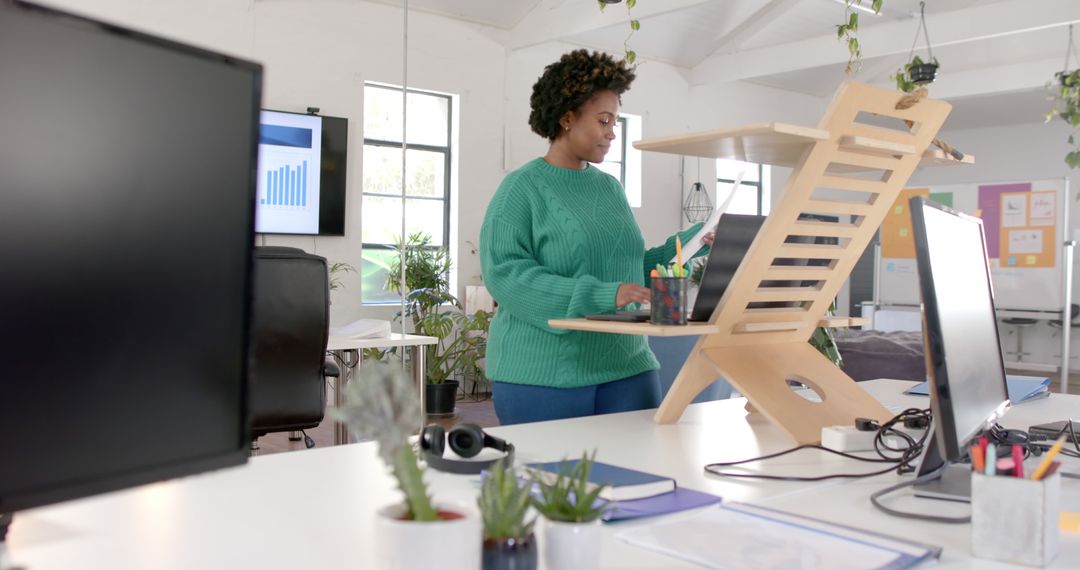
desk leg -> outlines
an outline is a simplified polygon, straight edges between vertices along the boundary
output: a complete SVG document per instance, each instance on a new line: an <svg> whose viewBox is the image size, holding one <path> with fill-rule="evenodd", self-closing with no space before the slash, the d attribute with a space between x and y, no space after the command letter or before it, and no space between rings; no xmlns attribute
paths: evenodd
<svg viewBox="0 0 1080 570"><path fill-rule="evenodd" d="M409 347L413 376L419 400L420 406L421 424L418 428L418 434L423 428L426 423L425 373L426 367L424 346L418 345L412 345Z"/></svg>
<svg viewBox="0 0 1080 570"><path fill-rule="evenodd" d="M360 364L360 353L356 350L339 350L333 351L342 364L339 376L335 378L333 383L334 395L333 401L336 408L344 407L344 390L354 371ZM349 435L347 426L343 423L335 420L333 428L333 445L343 445L349 443Z"/></svg>

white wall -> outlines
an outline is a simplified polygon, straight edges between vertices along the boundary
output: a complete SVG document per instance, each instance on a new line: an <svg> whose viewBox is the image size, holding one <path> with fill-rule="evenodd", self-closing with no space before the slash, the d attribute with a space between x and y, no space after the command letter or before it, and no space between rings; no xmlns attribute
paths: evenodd
<svg viewBox="0 0 1080 570"><path fill-rule="evenodd" d="M943 130L940 138L962 151L976 156L976 164L969 167L924 168L917 171L911 180L911 186L981 182L1001 182L1068 177L1070 181L1069 212L1070 227L1069 234L1061 239L1074 239L1080 224L1080 209L1076 197L1080 189L1080 171L1069 169L1063 160L1070 148L1066 140L1071 130L1061 121L1057 120L1049 124L1039 122L999 127L955 131ZM1053 336L1050 327L1043 321L1024 330L1024 350L1035 354L1026 358L1039 363L1060 364L1060 345L1060 338ZM1080 334L1073 334L1071 340L1071 370L1080 369ZM1012 326L1000 325L1003 345L1007 350L1015 349L1016 340ZM1074 258L1072 298L1074 303L1080 303L1077 266Z"/></svg>

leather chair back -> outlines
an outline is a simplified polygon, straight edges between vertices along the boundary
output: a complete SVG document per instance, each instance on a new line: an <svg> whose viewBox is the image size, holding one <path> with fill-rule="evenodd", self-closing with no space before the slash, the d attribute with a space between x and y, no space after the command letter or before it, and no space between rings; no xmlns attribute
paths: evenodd
<svg viewBox="0 0 1080 570"><path fill-rule="evenodd" d="M252 436L256 438L269 432L288 431L316 427L324 417L326 397L324 366L328 338L329 304L328 271L325 259L294 248L264 246L255 248L252 327L253 344L251 370Z"/></svg>

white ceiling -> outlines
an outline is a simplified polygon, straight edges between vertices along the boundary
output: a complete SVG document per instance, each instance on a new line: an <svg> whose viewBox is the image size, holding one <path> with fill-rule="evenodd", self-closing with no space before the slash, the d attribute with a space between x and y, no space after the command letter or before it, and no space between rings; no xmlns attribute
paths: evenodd
<svg viewBox="0 0 1080 570"><path fill-rule="evenodd" d="M642 25L628 41L642 62L659 61L685 69L694 85L740 80L826 98L844 77L848 52L836 37L836 25L844 21L844 0L639 0L632 14ZM955 104L949 127L1002 125L1038 121L1047 107L1044 85L1063 64L1069 24L1080 23L1080 0L927 0L927 26L934 54L941 64L938 82L930 89L933 96L950 100ZM510 50L555 40L621 54L629 30L626 4L608 5L602 13L594 0L408 0L409 9L430 12L501 30ZM860 13L860 39L863 45L863 65L855 79L890 86L890 76L907 60L918 30L919 0L885 0L882 15ZM925 43L920 35L915 51L925 57ZM402 6L404 0L375 0L387 4Z"/></svg>

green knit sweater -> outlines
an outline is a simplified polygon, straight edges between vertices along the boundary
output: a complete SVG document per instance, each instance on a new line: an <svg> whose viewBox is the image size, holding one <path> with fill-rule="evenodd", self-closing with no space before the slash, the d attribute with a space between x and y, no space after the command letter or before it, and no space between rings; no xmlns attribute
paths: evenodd
<svg viewBox="0 0 1080 570"><path fill-rule="evenodd" d="M487 355L487 375L496 381L565 388L587 386L620 379L660 367L643 336L559 330L548 327L547 320L614 311L618 286L625 282L645 284L648 272L658 263L666 263L675 254L674 235L662 246L645 250L644 240L618 180L590 165L584 171L554 167L539 157L507 175L489 204L480 233L480 256L485 285L500 305L490 327ZM680 233L683 242L695 233L699 225Z"/></svg>

